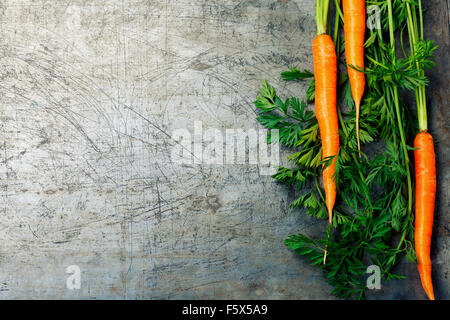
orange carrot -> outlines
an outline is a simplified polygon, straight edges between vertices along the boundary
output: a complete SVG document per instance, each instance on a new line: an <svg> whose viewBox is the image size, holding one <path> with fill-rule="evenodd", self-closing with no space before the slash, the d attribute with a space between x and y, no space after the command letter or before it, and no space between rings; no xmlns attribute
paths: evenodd
<svg viewBox="0 0 450 320"><path fill-rule="evenodd" d="M343 0L344 29L345 39L345 53L347 65L364 69L364 42L365 26L366 22L365 17L365 0ZM360 106L365 87L365 78L364 74L348 66L348 74L350 82L352 94L355 103L356 113L356 128L358 151L360 150L359 123Z"/></svg>
<svg viewBox="0 0 450 320"><path fill-rule="evenodd" d="M417 148L414 152L415 162L416 188L416 197L415 204L416 208L415 221L415 248L418 260L418 268L423 288L430 300L434 300L434 295L431 274L431 269L430 248L433 224L433 218L435 205L436 183L435 154L432 136L426 132L420 132L416 137L414 141L414 147Z"/></svg>
<svg viewBox="0 0 450 320"><path fill-rule="evenodd" d="M319 126L322 146L322 158L324 159L328 157L337 155L339 148L338 120L336 108L337 65L335 47L331 37L325 34L321 34L316 36L313 42L313 55L315 83L315 111ZM336 198L336 187L334 179L336 157L329 166L324 169L323 174L323 179L330 225L332 222L332 213Z"/></svg>
<svg viewBox="0 0 450 320"><path fill-rule="evenodd" d="M417 106L419 128L419 132L416 136L414 142L415 174L416 182L415 205L415 249L418 261L418 270L424 290L430 300L435 300L433 289L432 280L432 265L430 255L430 249L434 216L436 189L436 169L434 145L432 136L427 132L428 126L426 99L426 89L425 85L419 85L415 90ZM406 8L408 13L407 22L410 42L411 56L415 56L419 41L424 41L423 36L423 20L421 0L416 3L410 3L406 2ZM416 67L420 74L424 76L424 67L416 63ZM419 14L417 18L417 11Z"/></svg>

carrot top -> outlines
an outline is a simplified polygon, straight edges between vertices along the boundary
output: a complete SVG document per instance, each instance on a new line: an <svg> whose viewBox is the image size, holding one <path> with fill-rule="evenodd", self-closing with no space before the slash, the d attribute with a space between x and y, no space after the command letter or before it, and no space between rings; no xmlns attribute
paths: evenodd
<svg viewBox="0 0 450 320"><path fill-rule="evenodd" d="M326 33L326 29L327 21L329 6L329 0L316 0L316 17L317 31L317 35L324 34Z"/></svg>
<svg viewBox="0 0 450 320"><path fill-rule="evenodd" d="M422 5L421 0L418 0L417 7L406 2L407 16L408 33L410 46L411 56L415 58L419 51L423 50L423 46L433 46L433 42L425 42L423 38L423 26ZM415 88L414 92L416 97L418 117L419 127L419 131L427 131L428 129L427 111L425 91L425 84L421 84ZM418 71L419 75L424 76L424 70L420 63L416 59L414 66ZM434 47L430 49L433 51L438 47ZM418 19L416 10L418 12Z"/></svg>

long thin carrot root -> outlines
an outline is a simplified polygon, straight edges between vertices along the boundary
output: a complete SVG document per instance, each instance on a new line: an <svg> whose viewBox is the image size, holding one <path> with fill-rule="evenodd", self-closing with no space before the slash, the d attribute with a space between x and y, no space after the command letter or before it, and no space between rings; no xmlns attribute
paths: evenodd
<svg viewBox="0 0 450 320"><path fill-rule="evenodd" d="M418 268L423 288L430 300L435 300L434 296L431 273L432 266L430 255L430 249L432 232L434 215L436 188L436 179L435 154L433 140L432 136L426 132L420 132L416 137L414 141L415 174L416 178L416 196L415 204L416 208L415 221L415 248L418 260Z"/></svg>
<svg viewBox="0 0 450 320"><path fill-rule="evenodd" d="M355 104L356 110L356 132L357 140L358 154L361 159L361 154L360 137L360 126L359 122L360 116L360 104L358 100L358 103Z"/></svg>
<svg viewBox="0 0 450 320"><path fill-rule="evenodd" d="M323 264L326 264L327 254L328 243L327 245L326 243L324 250L324 257ZM330 234L328 234L327 237L327 242L330 238ZM331 225L331 222L330 223Z"/></svg>

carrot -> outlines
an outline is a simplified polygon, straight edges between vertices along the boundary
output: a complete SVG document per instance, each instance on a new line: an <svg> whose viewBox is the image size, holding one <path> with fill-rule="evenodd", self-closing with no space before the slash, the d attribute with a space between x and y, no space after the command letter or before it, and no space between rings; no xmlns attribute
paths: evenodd
<svg viewBox="0 0 450 320"><path fill-rule="evenodd" d="M365 26L366 22L365 17L365 0L343 0L344 29L345 39L345 52L347 64L349 66L353 66L364 70L364 42ZM365 78L364 73L358 71L348 66L348 74L350 82L352 94L355 103L356 113L356 130L358 150L360 152L359 120L360 114L360 106L365 87Z"/></svg>
<svg viewBox="0 0 450 320"><path fill-rule="evenodd" d="M436 169L434 145L432 136L427 132L428 126L426 99L426 88L424 84L415 88L415 94L417 105L419 132L416 136L414 142L415 151L414 152L416 185L415 200L415 247L418 263L418 270L424 290L430 300L435 300L433 289L431 273L432 267L430 255L430 248L432 233L434 216L436 189ZM422 5L421 0L416 3L406 3L406 7L408 14L407 21L411 55L415 56L419 41L424 41ZM424 67L417 63L414 64L420 75L424 76Z"/></svg>
<svg viewBox="0 0 450 320"><path fill-rule="evenodd" d="M314 73L315 77L315 111L319 126L322 146L322 158L324 159L328 157L337 155L339 148L338 120L336 108L336 94L337 72L337 67L335 47L331 37L325 34L322 34L315 37L312 48L313 48ZM330 225L332 222L332 213L336 198L336 187L334 179L336 157L330 165L323 170L323 180L326 198L326 202Z"/></svg>
<svg viewBox="0 0 450 320"><path fill-rule="evenodd" d="M415 235L415 248L418 260L418 268L423 288L430 300L434 300L434 296L432 283L431 272L430 246L432 233L436 190L436 181L435 154L432 136L426 132L420 132L416 137L414 141L414 147L417 148L414 152L415 162L416 188L416 196Z"/></svg>
<svg viewBox="0 0 450 320"><path fill-rule="evenodd" d="M322 146L322 160L337 155L339 148L339 143L338 120L336 105L337 65L337 60L335 48L333 41L330 36L326 34L326 29L329 4L329 0L316 0L316 12L317 34L312 43L315 84L315 112L318 122ZM336 198L336 185L334 180L336 156L329 165L324 168L323 173L323 179L329 220L329 224L332 225L333 210ZM324 264L326 263L327 251L327 244L324 251Z"/></svg>

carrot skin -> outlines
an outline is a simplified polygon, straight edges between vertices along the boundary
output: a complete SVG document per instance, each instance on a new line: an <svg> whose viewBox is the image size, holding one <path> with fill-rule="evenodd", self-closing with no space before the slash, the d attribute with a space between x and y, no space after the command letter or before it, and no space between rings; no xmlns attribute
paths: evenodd
<svg viewBox="0 0 450 320"><path fill-rule="evenodd" d="M415 248L418 260L418 268L423 288L430 300L435 300L434 296L431 273L432 266L430 255L430 249L432 232L434 215L436 188L436 179L435 154L433 140L432 136L426 132L420 132L416 137L414 141L414 147L417 148L414 152L415 164L416 190L415 198Z"/></svg>
<svg viewBox="0 0 450 320"><path fill-rule="evenodd" d="M316 91L315 92L315 111L319 126L322 145L322 159L337 155L339 148L338 120L336 106L337 65L335 47L331 37L325 34L315 36L312 48L313 49L314 71ZM329 218L329 222L332 223L332 213L336 198L336 187L334 179L336 157L330 165L323 170L323 179Z"/></svg>
<svg viewBox="0 0 450 320"><path fill-rule="evenodd" d="M344 29L345 39L345 54L348 67L348 74L350 82L352 94L355 103L356 113L356 129L358 148L360 151L359 126L360 106L365 87L365 78L364 73L358 71L350 67L350 65L364 69L364 40L366 20L365 7L365 0L343 0Z"/></svg>

